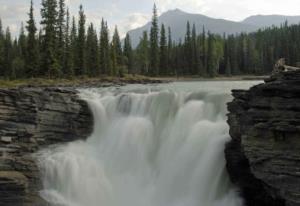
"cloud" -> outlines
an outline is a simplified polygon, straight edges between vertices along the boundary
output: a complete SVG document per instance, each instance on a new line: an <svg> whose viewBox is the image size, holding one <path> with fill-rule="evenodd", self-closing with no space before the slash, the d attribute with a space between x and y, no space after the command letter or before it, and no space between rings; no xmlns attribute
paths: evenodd
<svg viewBox="0 0 300 206"><path fill-rule="evenodd" d="M10 20L12 19L21 18L25 16L28 9L28 5L22 3L18 3L14 5L6 4L0 4L0 13L2 17L6 17L4 18Z"/></svg>
<svg viewBox="0 0 300 206"><path fill-rule="evenodd" d="M119 29L120 35L123 39L124 38L127 32L131 30L135 29L144 25L148 22L151 17L151 15L149 14L138 13L134 13L130 15L129 15L123 20L122 20L116 25L119 25Z"/></svg>
<svg viewBox="0 0 300 206"><path fill-rule="evenodd" d="M25 22L27 18L28 6L25 2L21 3L9 4L1 3L1 0L0 2L0 18L2 18L4 30L8 25L10 27L10 31L14 37L18 32L19 32L21 23L22 21Z"/></svg>
<svg viewBox="0 0 300 206"><path fill-rule="evenodd" d="M247 17L252 15L263 14L270 14L293 15L300 15L300 7L294 6L299 3L299 0L284 0L286 1L278 0L216 0L156 0L157 5L160 11L164 12L170 9L179 8L186 11L195 13L199 13L210 16L216 18L222 18L226 19L239 21Z"/></svg>
<svg viewBox="0 0 300 206"><path fill-rule="evenodd" d="M117 3L121 0L114 0L104 8L97 8L89 7L85 8L85 11L88 23L92 22L98 29L99 31L100 27L100 23L102 18L109 22L108 23L110 31L111 36L113 32L116 25L117 26L119 31L120 37L123 38L125 37L126 33L130 30L140 27L147 23L151 18L151 9L149 9L149 14L143 13L138 12L128 13L124 9L120 8L119 4ZM76 11L75 9L72 10Z"/></svg>
<svg viewBox="0 0 300 206"><path fill-rule="evenodd" d="M160 12L164 12L171 9L179 8L183 10L188 10L199 11L204 5L206 3L202 0L165 0L156 0L156 3Z"/></svg>
<svg viewBox="0 0 300 206"><path fill-rule="evenodd" d="M294 6L297 5L299 0L263 0L265 1L259 0L66 0L66 3L70 9L72 15L78 16L78 9L80 4L83 4L87 18L87 22L93 22L99 30L100 22L103 16L107 20L112 30L116 24L120 31L120 35L124 36L128 30L134 29L141 26L151 19L151 15L153 2L156 2L160 14L168 10L178 8L188 12L199 13L216 18L222 18L239 21L251 15L262 14L273 14L296 15L300 15L300 7ZM2 18L4 26L10 26L13 34L17 34L19 30L22 21L25 22L28 17L29 6L30 0L0 0L0 18ZM37 24L40 20L40 4L41 0L34 0L35 8L35 17Z"/></svg>

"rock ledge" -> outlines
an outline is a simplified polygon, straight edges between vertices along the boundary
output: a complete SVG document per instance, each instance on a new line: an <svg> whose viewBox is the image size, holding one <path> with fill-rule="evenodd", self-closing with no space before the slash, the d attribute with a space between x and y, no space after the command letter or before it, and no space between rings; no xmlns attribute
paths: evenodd
<svg viewBox="0 0 300 206"><path fill-rule="evenodd" d="M87 104L78 97L76 90L69 89L47 88L21 88L19 89L0 89L0 205L11 206L32 206L47 205L38 195L41 185L38 169L32 154L41 149L52 144L64 143L80 139L84 139L91 133L93 124L93 118Z"/></svg>
<svg viewBox="0 0 300 206"><path fill-rule="evenodd" d="M300 206L300 71L287 72L279 73L265 80L265 83L252 87L249 91L239 90L233 91L234 100L228 104L229 113L228 118L232 140L227 144L225 152L227 161L227 168L232 181L241 188L241 192L248 206L296 206Z"/></svg>

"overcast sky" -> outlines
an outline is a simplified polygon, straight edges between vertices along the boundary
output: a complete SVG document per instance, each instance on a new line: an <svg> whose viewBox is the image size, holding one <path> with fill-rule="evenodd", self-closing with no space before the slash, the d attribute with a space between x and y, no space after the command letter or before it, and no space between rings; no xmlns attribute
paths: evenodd
<svg viewBox="0 0 300 206"><path fill-rule="evenodd" d="M187 12L199 13L216 18L222 18L230 20L239 21L251 15L264 14L300 15L300 0L156 0L155 3L156 3L160 13L164 12L168 10L178 8ZM102 16L108 21L111 28L117 25L122 36L129 30L136 28L143 25L150 20L152 7L155 2L152 0L66 0L72 14L77 15L79 5L83 4L85 12L88 18L88 22L92 22L99 27ZM16 33L19 29L19 25L27 20L27 16L30 0L0 0L0 16L5 26L10 26L12 33ZM34 0L36 18L38 19L41 0Z"/></svg>

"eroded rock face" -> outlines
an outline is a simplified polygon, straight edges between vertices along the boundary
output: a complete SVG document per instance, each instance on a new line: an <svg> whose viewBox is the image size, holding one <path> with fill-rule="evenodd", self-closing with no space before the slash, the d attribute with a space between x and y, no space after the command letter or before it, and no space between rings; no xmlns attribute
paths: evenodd
<svg viewBox="0 0 300 206"><path fill-rule="evenodd" d="M0 205L13 206L33 205L38 206L47 204L39 197L38 192L41 188L41 182L39 178L39 172L33 154L41 148L54 144L64 143L80 139L85 139L91 133L93 124L93 118L87 104L78 97L76 91L70 89L40 88L22 89L0 89Z"/></svg>
<svg viewBox="0 0 300 206"><path fill-rule="evenodd" d="M237 90L233 91L234 100L228 106L230 114L228 120L232 141L227 144L226 149L227 168L231 178L232 182L239 186L248 206L272 205L279 206L284 205L293 206L300 205L300 71L286 72L277 74L266 80L264 84L259 85L252 88L248 91Z"/></svg>

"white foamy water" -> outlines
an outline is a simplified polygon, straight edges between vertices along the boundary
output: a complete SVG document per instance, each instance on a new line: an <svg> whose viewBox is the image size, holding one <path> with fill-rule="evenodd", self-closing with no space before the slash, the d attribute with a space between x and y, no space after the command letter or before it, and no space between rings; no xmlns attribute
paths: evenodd
<svg viewBox="0 0 300 206"><path fill-rule="evenodd" d="M224 147L229 138L229 129L226 123L226 102L231 101L230 91L234 88L238 89L247 88L259 82L193 82L189 83L177 83L155 86L130 85L122 88L98 89L87 89L81 91L81 97L87 101L94 115L94 131L87 141L79 141L41 151L39 155L39 164L43 175L44 187L40 195L53 206L239 206L243 205L236 188L231 185L225 168Z"/></svg>

